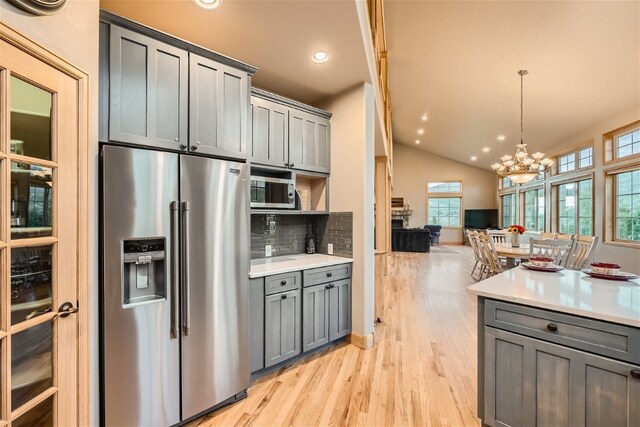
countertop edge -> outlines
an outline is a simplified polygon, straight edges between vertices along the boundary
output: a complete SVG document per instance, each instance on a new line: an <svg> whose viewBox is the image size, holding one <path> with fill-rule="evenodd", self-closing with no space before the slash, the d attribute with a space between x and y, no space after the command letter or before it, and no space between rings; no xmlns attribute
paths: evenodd
<svg viewBox="0 0 640 427"><path fill-rule="evenodd" d="M336 256L336 260L324 261L319 261L312 263L306 263L303 265L293 265L286 267L273 269L273 270L261 272L249 272L249 278L251 279L269 276L271 275L285 273L289 272L306 270L316 268L329 266L342 264L347 263L352 263L354 259L348 258L344 258Z"/></svg>
<svg viewBox="0 0 640 427"><path fill-rule="evenodd" d="M563 306L551 304L540 301L523 298L502 295L470 288L476 285L471 285L465 289L469 293L481 297L516 303L533 307L541 308L563 313L571 314L592 319L599 320L640 328L640 319L636 320L630 318L600 313Z"/></svg>

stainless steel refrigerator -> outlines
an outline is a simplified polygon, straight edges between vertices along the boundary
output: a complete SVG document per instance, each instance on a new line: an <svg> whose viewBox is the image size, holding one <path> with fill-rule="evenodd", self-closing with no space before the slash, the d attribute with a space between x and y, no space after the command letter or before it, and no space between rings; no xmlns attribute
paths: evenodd
<svg viewBox="0 0 640 427"><path fill-rule="evenodd" d="M102 180L101 382L103 423L109 426L169 426L188 419L225 401L243 397L249 385L248 328L249 212L247 164L157 151L104 145L101 152Z"/></svg>

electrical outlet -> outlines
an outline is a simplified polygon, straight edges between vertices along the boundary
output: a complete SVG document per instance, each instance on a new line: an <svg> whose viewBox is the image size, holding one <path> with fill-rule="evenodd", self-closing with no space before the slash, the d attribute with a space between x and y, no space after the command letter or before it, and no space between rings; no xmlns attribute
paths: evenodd
<svg viewBox="0 0 640 427"><path fill-rule="evenodd" d="M272 255L272 246L270 245L265 245L265 257L271 257Z"/></svg>
<svg viewBox="0 0 640 427"><path fill-rule="evenodd" d="M327 251L329 255L333 255L333 244L329 243L327 248Z"/></svg>

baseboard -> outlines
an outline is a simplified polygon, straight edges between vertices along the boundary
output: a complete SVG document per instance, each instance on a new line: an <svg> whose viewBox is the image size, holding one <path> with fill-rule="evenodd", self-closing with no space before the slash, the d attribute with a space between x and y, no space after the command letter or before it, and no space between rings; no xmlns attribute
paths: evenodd
<svg viewBox="0 0 640 427"><path fill-rule="evenodd" d="M374 346L374 333L364 336L353 332L347 336L347 341L356 346L362 349L368 349Z"/></svg>

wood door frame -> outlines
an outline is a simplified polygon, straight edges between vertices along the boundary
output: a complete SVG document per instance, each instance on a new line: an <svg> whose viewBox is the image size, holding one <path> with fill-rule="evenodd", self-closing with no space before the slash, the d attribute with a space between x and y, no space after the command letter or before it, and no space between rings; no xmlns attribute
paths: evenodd
<svg viewBox="0 0 640 427"><path fill-rule="evenodd" d="M0 22L0 40L8 43L74 79L77 83L78 95L77 103L78 107L78 152L77 188L79 198L78 207L77 276L78 320L78 381L77 385L78 407L78 425L90 425L90 334L89 311L90 313L88 254L88 174L89 156L88 152L89 130L89 75L62 58Z"/></svg>

